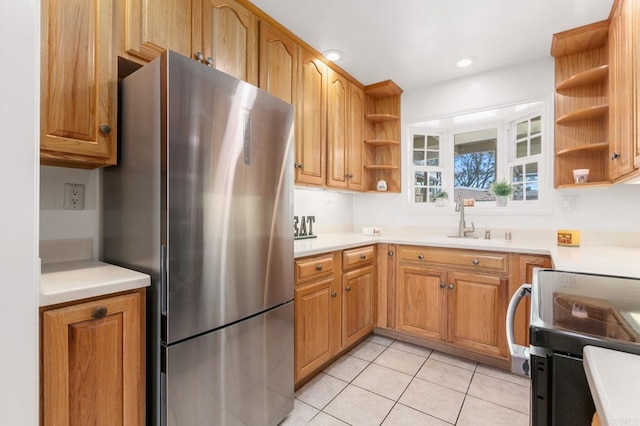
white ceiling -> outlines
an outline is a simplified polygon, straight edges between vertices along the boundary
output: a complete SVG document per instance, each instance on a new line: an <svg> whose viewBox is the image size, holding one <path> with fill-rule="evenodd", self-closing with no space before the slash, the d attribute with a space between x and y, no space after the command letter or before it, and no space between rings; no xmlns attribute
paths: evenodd
<svg viewBox="0 0 640 426"><path fill-rule="evenodd" d="M608 18L613 0L250 0L257 6L320 52L332 49L339 49L346 54L337 64L365 85L391 78L405 90L530 61L549 56L552 34ZM469 56L476 58L474 65L463 69L456 67L457 59Z"/></svg>

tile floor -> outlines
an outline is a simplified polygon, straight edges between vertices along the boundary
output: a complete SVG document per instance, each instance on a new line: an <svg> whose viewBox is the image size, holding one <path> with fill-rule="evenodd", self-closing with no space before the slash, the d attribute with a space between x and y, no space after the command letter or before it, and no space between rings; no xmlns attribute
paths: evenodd
<svg viewBox="0 0 640 426"><path fill-rule="evenodd" d="M529 424L529 380L487 366L381 336L373 335L325 369L296 392L294 410L280 425L352 425L356 426L393 425L409 426L414 425L436 426L457 425L525 426Z"/></svg>

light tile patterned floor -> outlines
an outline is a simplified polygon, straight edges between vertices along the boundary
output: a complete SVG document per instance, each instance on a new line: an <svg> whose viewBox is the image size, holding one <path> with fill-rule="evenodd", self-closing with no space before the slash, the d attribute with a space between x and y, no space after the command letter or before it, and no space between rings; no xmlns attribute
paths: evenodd
<svg viewBox="0 0 640 426"><path fill-rule="evenodd" d="M294 410L280 425L286 426L307 425L351 425L355 426L396 425L409 426L414 425L437 426L458 425L525 426L529 424L529 403L530 383L528 379L473 362L381 336L373 335L337 360L296 392Z"/></svg>

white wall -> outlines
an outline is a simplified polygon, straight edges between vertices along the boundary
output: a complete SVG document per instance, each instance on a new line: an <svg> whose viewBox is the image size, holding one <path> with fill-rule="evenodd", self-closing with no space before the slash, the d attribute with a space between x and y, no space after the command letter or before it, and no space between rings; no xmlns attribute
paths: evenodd
<svg viewBox="0 0 640 426"><path fill-rule="evenodd" d="M351 224L353 217L353 205L352 198L357 195L319 189L297 187L294 192L294 215L303 216L315 216L316 220L313 226L314 234L318 234L332 232L349 232L351 229Z"/></svg>
<svg viewBox="0 0 640 426"><path fill-rule="evenodd" d="M40 240L79 238L93 238L93 258L99 258L100 232L99 228L100 220L100 170L88 170L68 168L41 166L40 171ZM85 188L85 197L84 210L64 210L64 183L84 184Z"/></svg>
<svg viewBox="0 0 640 426"><path fill-rule="evenodd" d="M464 112L475 111L493 106L539 98L553 94L554 80L553 58L548 58L521 65L405 92L402 97L402 145L406 146L406 130L407 124ZM605 188L584 188L565 190L553 190L552 211L546 215L482 214L471 209L467 209L467 223L472 220L477 227L498 229L535 229L550 230L569 228L603 233L614 232L640 232L637 216L640 209L640 185L618 185ZM353 197L354 228L359 229L360 225L445 227L456 228L459 217L452 207L430 209L426 212L416 213L407 211L403 194L364 194ZM560 208L562 196L577 196L578 206L575 210L567 211ZM403 171L407 170L406 156L403 149Z"/></svg>
<svg viewBox="0 0 640 426"><path fill-rule="evenodd" d="M39 0L0 1L0 56L2 60L0 84L0 124L2 144L2 164L0 168L0 195L2 199L2 208L0 224L0 263L2 295L0 299L0 328L2 339L0 354L0 375L2 382L0 389L0 423L7 425L38 425L38 382L39 378L38 361L38 287L39 281L38 244L39 80L40 33Z"/></svg>

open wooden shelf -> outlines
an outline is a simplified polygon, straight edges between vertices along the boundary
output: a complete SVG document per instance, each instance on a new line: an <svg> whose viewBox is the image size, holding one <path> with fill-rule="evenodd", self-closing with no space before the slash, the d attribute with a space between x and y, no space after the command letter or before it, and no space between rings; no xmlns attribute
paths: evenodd
<svg viewBox="0 0 640 426"><path fill-rule="evenodd" d="M387 80L382 82L370 85L366 87L366 91L367 95L375 99L387 98L388 97L402 95L403 91L397 84L390 80Z"/></svg>
<svg viewBox="0 0 640 426"><path fill-rule="evenodd" d="M364 140L365 144L368 144L374 146L387 146L400 145L400 142L396 140L380 139L378 140Z"/></svg>
<svg viewBox="0 0 640 426"><path fill-rule="evenodd" d="M604 81L609 71L609 67L607 64L592 68L571 76L568 78L560 82L556 86L556 90L565 90L577 87L600 82Z"/></svg>
<svg viewBox="0 0 640 426"><path fill-rule="evenodd" d="M397 120L399 120L399 116L392 114L383 114L378 113L374 114L369 114L365 115L365 118L369 121L375 123L379 123Z"/></svg>
<svg viewBox="0 0 640 426"><path fill-rule="evenodd" d="M563 124L586 119L600 117L606 115L608 112L609 107L608 104L600 104L578 110L565 114L557 119L556 122L558 124Z"/></svg>
<svg viewBox="0 0 640 426"><path fill-rule="evenodd" d="M590 182L579 184L565 184L559 185L555 188L558 189L572 189L584 187L588 187L592 188L597 187L605 187L613 185L613 181L599 181L597 182Z"/></svg>
<svg viewBox="0 0 640 426"><path fill-rule="evenodd" d="M609 142L598 142L600 143L587 144L560 150L556 153L556 156L568 155L569 154L586 151L596 151L600 150L604 151L609 149Z"/></svg>
<svg viewBox="0 0 640 426"><path fill-rule="evenodd" d="M372 164L371 165L367 165L363 166L367 169L376 170L394 170L399 168L399 166L391 165L378 165Z"/></svg>

